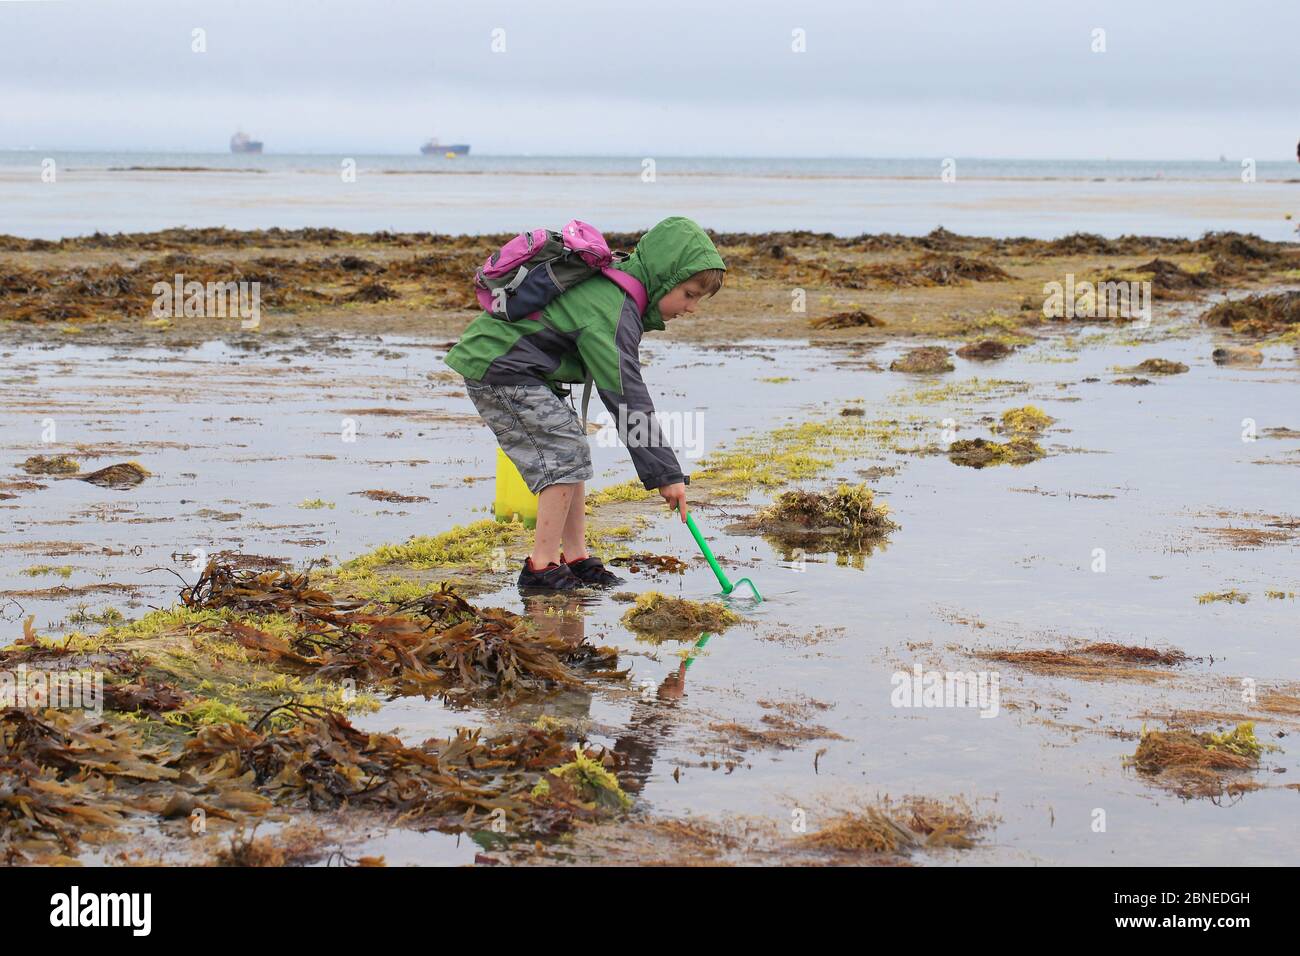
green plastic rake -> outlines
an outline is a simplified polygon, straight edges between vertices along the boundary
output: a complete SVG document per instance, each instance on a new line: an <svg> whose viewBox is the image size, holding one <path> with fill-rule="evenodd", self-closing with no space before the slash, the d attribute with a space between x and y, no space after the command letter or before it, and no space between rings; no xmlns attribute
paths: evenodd
<svg viewBox="0 0 1300 956"><path fill-rule="evenodd" d="M696 542L722 587L724 595L730 595L738 585L744 584L749 586L758 602L762 602L763 598L754 584L749 578L741 578L733 584L722 569L696 524L693 515L688 512L686 518L686 523Z"/></svg>

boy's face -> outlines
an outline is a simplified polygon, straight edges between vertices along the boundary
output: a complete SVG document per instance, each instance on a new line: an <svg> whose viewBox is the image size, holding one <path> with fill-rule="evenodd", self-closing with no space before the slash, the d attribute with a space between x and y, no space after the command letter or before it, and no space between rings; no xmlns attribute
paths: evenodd
<svg viewBox="0 0 1300 956"><path fill-rule="evenodd" d="M694 312L697 306L708 293L707 283L697 277L693 277L678 285L663 296L658 305L662 318L666 321Z"/></svg>

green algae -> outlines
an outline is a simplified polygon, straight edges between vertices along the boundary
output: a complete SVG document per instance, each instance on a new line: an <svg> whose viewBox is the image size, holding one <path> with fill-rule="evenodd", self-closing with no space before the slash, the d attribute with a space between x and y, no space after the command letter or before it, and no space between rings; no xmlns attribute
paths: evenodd
<svg viewBox="0 0 1300 956"><path fill-rule="evenodd" d="M456 527L433 536L416 536L401 544L383 545L323 573L320 578L320 587L358 598L386 603L399 603L417 599L428 592L432 583L447 580L446 572L455 572L453 583L469 594L483 589L480 578L508 570L521 559L531 546L531 532L521 522L503 522L487 519ZM433 578L429 579L422 572L433 572Z"/></svg>
<svg viewBox="0 0 1300 956"><path fill-rule="evenodd" d="M592 512L592 508L613 503L650 500L656 493L652 491L647 491L639 480L629 480L629 481L609 486L590 493L586 496L587 510L588 515Z"/></svg>
<svg viewBox="0 0 1300 956"><path fill-rule="evenodd" d="M133 621L122 623L111 623L95 634L75 631L60 639L45 639L41 643L51 647L62 647L75 652L92 653L108 648L136 643L143 646L152 640L180 634L192 634L220 628L225 621L234 620L234 615L227 611L188 608L179 604L172 607L154 610Z"/></svg>
<svg viewBox="0 0 1300 956"><path fill-rule="evenodd" d="M34 577L46 575L55 574L66 580L70 577L74 569L71 565L58 566L44 565L34 565L19 572L25 576Z"/></svg>
<svg viewBox="0 0 1300 956"><path fill-rule="evenodd" d="M181 605L152 611L134 621L109 626L94 634L73 632L61 639L40 639L36 647L68 653L89 654L117 652L138 663L139 673L153 681L167 683L196 698L189 706L165 715L166 723L190 730L227 719L245 721L248 715L293 700L346 712L377 710L378 699L333 681L286 673L263 661L225 632L234 624L287 641L300 627L289 614L251 614L226 608L191 608Z"/></svg>
<svg viewBox="0 0 1300 956"><path fill-rule="evenodd" d="M481 520L431 536L415 536L403 544L383 545L340 566L340 577L347 580L347 572L370 571L389 565L402 565L418 570L467 567L490 567L501 558L501 549L526 547L530 537L522 523Z"/></svg>
<svg viewBox="0 0 1300 956"><path fill-rule="evenodd" d="M126 622L126 618L120 611L113 607L108 607L96 612L87 611L86 605L80 604L68 617L68 622L75 625L88 624L98 625L102 627L112 625L122 624Z"/></svg>
<svg viewBox="0 0 1300 956"><path fill-rule="evenodd" d="M549 775L563 781L571 787L579 799L592 807L624 811L632 806L632 799L621 787L616 776L597 760L584 754L580 748L575 748L575 760L550 770ZM533 788L531 795L534 799L549 800L552 796L552 783L547 777L542 777Z"/></svg>
<svg viewBox="0 0 1300 956"><path fill-rule="evenodd" d="M973 378L899 393L893 400L918 404L951 404L976 401L1008 396L1028 391L1031 386L1025 382L996 379Z"/></svg>
<svg viewBox="0 0 1300 956"><path fill-rule="evenodd" d="M1204 735L1207 749L1229 752L1250 759L1259 759L1265 748L1258 740L1254 732L1254 721L1240 723L1231 731L1217 733L1211 732Z"/></svg>
<svg viewBox="0 0 1300 956"><path fill-rule="evenodd" d="M710 498L740 498L757 489L770 489L810 479L832 468L838 461L863 456L870 450L881 447L897 449L905 432L904 424L895 420L862 421L854 417L837 417L782 426L766 434L741 437L732 447L715 452L706 457L692 477L692 484L705 485Z"/></svg>
<svg viewBox="0 0 1300 956"><path fill-rule="evenodd" d="M1015 435L1035 436L1054 423L1055 419L1045 413L1038 407L1031 405L1007 410L1002 415L997 430Z"/></svg>
<svg viewBox="0 0 1300 956"><path fill-rule="evenodd" d="M431 583L394 573L381 574L365 569L337 569L322 576L322 587L338 590L342 594L359 599L395 604L417 599L428 592ZM467 593L479 589L467 576L445 580Z"/></svg>
<svg viewBox="0 0 1300 956"><path fill-rule="evenodd" d="M51 474L56 475L76 474L80 469L80 465L76 460L64 455L53 456L37 455L25 459L19 466L26 474L39 475Z"/></svg>
<svg viewBox="0 0 1300 956"><path fill-rule="evenodd" d="M180 709L163 714L163 720L167 723L182 727L192 731L199 727L224 723L235 723L246 724L250 717L240 706L213 699L199 699Z"/></svg>

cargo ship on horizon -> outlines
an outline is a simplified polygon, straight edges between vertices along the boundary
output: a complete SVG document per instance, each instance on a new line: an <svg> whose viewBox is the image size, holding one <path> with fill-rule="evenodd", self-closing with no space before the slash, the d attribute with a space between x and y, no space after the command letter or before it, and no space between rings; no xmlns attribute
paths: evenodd
<svg viewBox="0 0 1300 956"><path fill-rule="evenodd" d="M238 131L231 137L230 144L230 149L231 153L249 153L260 154L263 150L263 143L260 141L252 140L247 134L242 131Z"/></svg>
<svg viewBox="0 0 1300 956"><path fill-rule="evenodd" d="M420 147L421 155L443 155L447 158L468 155L471 146L464 144L441 145L436 137L431 138Z"/></svg>

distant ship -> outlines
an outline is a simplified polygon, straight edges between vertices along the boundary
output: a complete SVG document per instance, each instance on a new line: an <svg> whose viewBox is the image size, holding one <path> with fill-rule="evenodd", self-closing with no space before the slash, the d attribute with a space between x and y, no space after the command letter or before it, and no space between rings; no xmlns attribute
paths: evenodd
<svg viewBox="0 0 1300 956"><path fill-rule="evenodd" d="M233 153L254 153L258 154L262 153L263 145L261 141L252 140L247 134L241 131L237 131L231 138L230 143L230 151Z"/></svg>
<svg viewBox="0 0 1300 956"><path fill-rule="evenodd" d="M447 157L464 156L469 154L470 146L465 144L443 145L436 138L432 138L420 147L420 153L427 156L440 154Z"/></svg>

